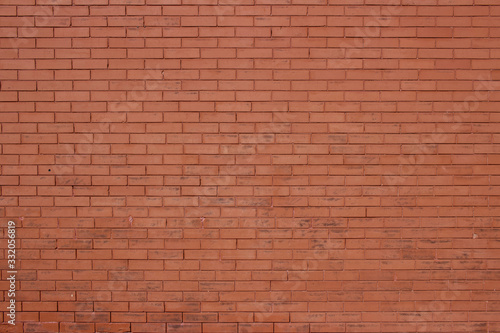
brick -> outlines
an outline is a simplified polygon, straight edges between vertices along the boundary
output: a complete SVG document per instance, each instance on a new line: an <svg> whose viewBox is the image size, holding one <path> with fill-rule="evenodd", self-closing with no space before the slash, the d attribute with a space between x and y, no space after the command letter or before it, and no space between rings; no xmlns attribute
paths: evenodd
<svg viewBox="0 0 500 333"><path fill-rule="evenodd" d="M160 0L64 1L55 6L50 0L6 0L1 3L0 51L1 165L1 215L18 223L20 270L18 331L279 332L325 332L474 331L497 330L495 312L499 307L490 291L498 289L493 270L500 268L496 246L498 206L498 119L497 69L498 6L491 0L422 0L417 7L415 1L237 0Z"/></svg>

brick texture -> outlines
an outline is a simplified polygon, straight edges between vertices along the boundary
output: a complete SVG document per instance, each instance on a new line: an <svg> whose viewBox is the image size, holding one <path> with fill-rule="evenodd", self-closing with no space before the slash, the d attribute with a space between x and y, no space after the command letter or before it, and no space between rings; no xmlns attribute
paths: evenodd
<svg viewBox="0 0 500 333"><path fill-rule="evenodd" d="M500 2L493 0L0 0L0 187L2 290L7 290L7 220L16 221L18 245L17 326L6 325L7 294L1 293L3 332L500 332Z"/></svg>

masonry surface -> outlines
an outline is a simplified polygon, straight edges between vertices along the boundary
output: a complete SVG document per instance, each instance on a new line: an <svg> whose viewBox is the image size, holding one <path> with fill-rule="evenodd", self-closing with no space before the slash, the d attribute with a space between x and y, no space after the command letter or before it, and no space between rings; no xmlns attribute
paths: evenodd
<svg viewBox="0 0 500 333"><path fill-rule="evenodd" d="M0 0L0 201L2 292L9 289L7 270L7 222L17 223L17 326L7 325L7 292L0 297L3 332L500 332L500 2L491 0Z"/></svg>

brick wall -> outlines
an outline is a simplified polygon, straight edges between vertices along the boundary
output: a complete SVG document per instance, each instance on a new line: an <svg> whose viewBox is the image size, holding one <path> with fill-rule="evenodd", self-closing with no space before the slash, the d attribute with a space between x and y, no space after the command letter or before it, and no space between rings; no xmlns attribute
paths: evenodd
<svg viewBox="0 0 500 333"><path fill-rule="evenodd" d="M493 0L0 0L0 109L2 261L2 290L7 290L7 221L17 223L17 326L7 325L7 293L2 293L2 332L500 332L500 16L500 2Z"/></svg>

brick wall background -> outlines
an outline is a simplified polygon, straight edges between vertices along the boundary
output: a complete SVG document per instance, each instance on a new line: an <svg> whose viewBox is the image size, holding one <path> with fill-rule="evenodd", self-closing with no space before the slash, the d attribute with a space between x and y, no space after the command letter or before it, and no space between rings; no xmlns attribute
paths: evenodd
<svg viewBox="0 0 500 333"><path fill-rule="evenodd" d="M2 272L2 290L6 290L6 221L16 220L18 243L18 325L1 325L1 331L29 332L500 332L500 83L500 2L491 0L0 0L0 65ZM8 296L2 293L2 312Z"/></svg>

